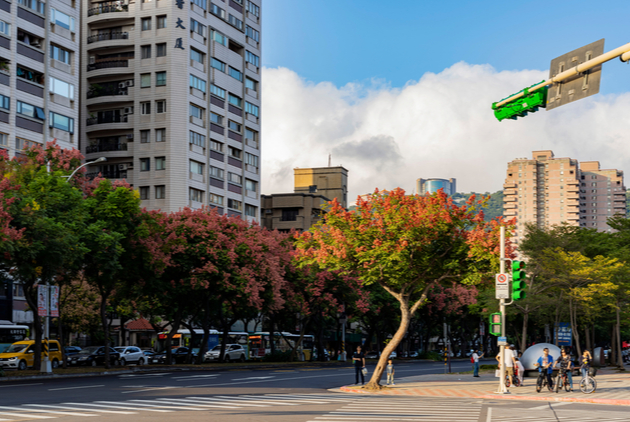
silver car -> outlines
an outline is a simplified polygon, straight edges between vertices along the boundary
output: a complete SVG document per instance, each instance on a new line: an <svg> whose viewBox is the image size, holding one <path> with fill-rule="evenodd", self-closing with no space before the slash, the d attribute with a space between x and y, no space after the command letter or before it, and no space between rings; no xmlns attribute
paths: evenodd
<svg viewBox="0 0 630 422"><path fill-rule="evenodd" d="M235 361L239 361L244 362L246 358L246 351L241 345L237 344L227 344L225 351L225 362ZM204 362L218 361L220 357L221 345L217 345L212 349L204 354Z"/></svg>
<svg viewBox="0 0 630 422"><path fill-rule="evenodd" d="M129 363L134 363L138 365L144 365L147 359L143 352L140 348L133 346L129 346L125 347L115 347L115 350L120 353L120 364L125 365Z"/></svg>

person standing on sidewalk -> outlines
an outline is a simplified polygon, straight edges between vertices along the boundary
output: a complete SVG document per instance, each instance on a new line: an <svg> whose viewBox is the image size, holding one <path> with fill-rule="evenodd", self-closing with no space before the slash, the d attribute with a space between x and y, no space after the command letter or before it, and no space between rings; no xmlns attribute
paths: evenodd
<svg viewBox="0 0 630 422"><path fill-rule="evenodd" d="M580 367L582 378L585 378L588 374L592 359L592 357L589 351L585 349L582 356L581 361L581 365Z"/></svg>
<svg viewBox="0 0 630 422"><path fill-rule="evenodd" d="M572 369L573 369L571 360L570 356L564 348L561 351L561 355L556 361L553 366L554 368L559 364L560 371L557 379L561 379L559 378L563 371L567 373L567 379L569 383L571 393L573 390Z"/></svg>
<svg viewBox="0 0 630 422"><path fill-rule="evenodd" d="M514 352L509 346L504 349L504 360L499 353L496 358L499 363L499 367L504 361L505 363L506 373L509 378L511 385L514 385L514 373L515 359Z"/></svg>
<svg viewBox="0 0 630 422"><path fill-rule="evenodd" d="M475 349L472 355L473 363L473 372L474 372L473 376L475 377L479 377L479 368L480 366L479 359L483 357L485 353L481 353L481 355L479 355L479 350Z"/></svg>
<svg viewBox="0 0 630 422"><path fill-rule="evenodd" d="M394 374L395 372L393 364L391 359L388 360L387 371L387 385L395 385L394 380Z"/></svg>
<svg viewBox="0 0 630 422"><path fill-rule="evenodd" d="M355 353L353 354L352 359L355 366L355 376L356 384L359 384L359 375L361 378L361 385L365 384L365 378L363 372L364 367L365 369L365 356L362 351L361 346L358 346Z"/></svg>
<svg viewBox="0 0 630 422"><path fill-rule="evenodd" d="M523 386L523 381L525 369L521 361L522 355L522 353L518 353L518 357L516 359L516 364L518 371L518 377L520 382L520 386Z"/></svg>
<svg viewBox="0 0 630 422"><path fill-rule="evenodd" d="M553 356L549 354L549 349L544 347L543 351L543 355L538 359L537 364L539 372L541 372L545 374L547 381L549 390L551 391L554 385L551 376L553 372L553 366L554 360Z"/></svg>

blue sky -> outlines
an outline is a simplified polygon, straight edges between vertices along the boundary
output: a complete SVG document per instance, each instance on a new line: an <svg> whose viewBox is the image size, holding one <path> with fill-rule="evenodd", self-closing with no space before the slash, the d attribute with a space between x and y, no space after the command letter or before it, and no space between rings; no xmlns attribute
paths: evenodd
<svg viewBox="0 0 630 422"><path fill-rule="evenodd" d="M605 52L630 42L627 19L630 15L630 1L491 1L401 0L393 2L378 0L265 0L263 4L263 64L267 67L287 67L306 79L315 82L330 81L339 87L351 82L363 82L375 78L400 88L411 80L417 80L426 72L439 72L459 61L475 64L489 64L497 70L547 69L551 59L601 38L606 38ZM614 60L605 65L600 93L619 93L630 91L630 65Z"/></svg>

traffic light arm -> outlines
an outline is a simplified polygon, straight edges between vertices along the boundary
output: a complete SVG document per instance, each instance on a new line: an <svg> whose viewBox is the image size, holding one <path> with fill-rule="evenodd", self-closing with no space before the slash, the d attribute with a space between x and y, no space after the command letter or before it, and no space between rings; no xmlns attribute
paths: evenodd
<svg viewBox="0 0 630 422"><path fill-rule="evenodd" d="M528 94L547 86L562 82L572 77L577 74L582 73L595 67L603 63L618 57L624 62L630 60L630 43L598 56L563 72L562 72L548 80L542 82L527 89L527 91L524 90L498 102L493 104L492 108L496 109L506 104L514 101Z"/></svg>

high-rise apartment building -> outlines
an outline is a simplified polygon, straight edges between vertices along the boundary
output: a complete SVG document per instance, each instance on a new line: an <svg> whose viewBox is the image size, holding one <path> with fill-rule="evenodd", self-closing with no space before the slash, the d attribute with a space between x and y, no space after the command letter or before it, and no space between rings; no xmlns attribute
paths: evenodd
<svg viewBox="0 0 630 422"><path fill-rule="evenodd" d="M261 9L259 0L129 0L101 2L86 0L82 13L81 80L81 127L82 151L88 160L103 156L109 161L90 170L112 179L125 179L139 190L143 207L174 211L186 206L193 208L212 206L225 213L251 219L259 219L260 147L260 54Z"/></svg>
<svg viewBox="0 0 630 422"><path fill-rule="evenodd" d="M54 139L64 148L79 147L78 128L79 104L78 100L79 74L79 53L80 31L79 21L81 2L74 0L51 0L47 2L36 0L0 0L0 148L9 151L10 156L33 144L41 144Z"/></svg>
<svg viewBox="0 0 630 422"><path fill-rule="evenodd" d="M416 180L416 190L418 194L423 195L427 193L436 193L439 189L443 189L444 192L448 195L452 195L456 193L456 178L444 179L435 178L427 179L423 179L421 178Z"/></svg>
<svg viewBox="0 0 630 422"><path fill-rule="evenodd" d="M556 158L551 150L544 151L534 151L532 159L520 158L508 163L507 175L504 187L504 216L508 218L516 217L516 244L525 234L525 223L533 223L542 228L564 223L575 226L594 228L601 231L610 230L606 220L616 214L625 214L626 203L625 188L623 180L623 172L618 170L601 170L598 162L584 162L580 165L577 160L569 158Z"/></svg>
<svg viewBox="0 0 630 422"><path fill-rule="evenodd" d="M336 198L343 208L347 209L348 175L348 170L341 166L336 166L332 167L306 168L294 168L294 192L299 193L315 193L322 195L330 200Z"/></svg>

